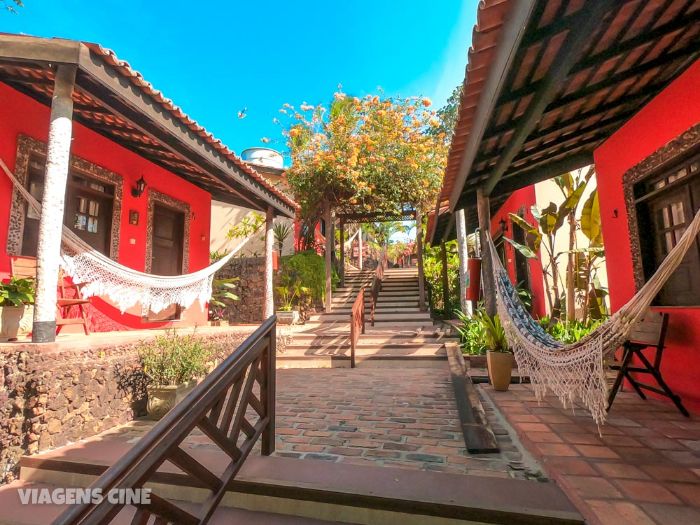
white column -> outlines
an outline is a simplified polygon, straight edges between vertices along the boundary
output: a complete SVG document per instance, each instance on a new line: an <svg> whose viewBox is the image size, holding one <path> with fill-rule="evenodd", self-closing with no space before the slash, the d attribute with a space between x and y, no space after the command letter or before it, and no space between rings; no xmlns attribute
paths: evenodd
<svg viewBox="0 0 700 525"><path fill-rule="evenodd" d="M465 214L464 208L455 211L455 217L459 258L460 303L463 313L472 314L472 305L466 298L467 289L469 285L468 264L468 247Z"/></svg>
<svg viewBox="0 0 700 525"><path fill-rule="evenodd" d="M363 241L362 236L363 234L362 229L360 224L360 229L358 233L358 237L359 257L358 264L359 270L363 270Z"/></svg>
<svg viewBox="0 0 700 525"><path fill-rule="evenodd" d="M36 293L32 334L32 342L51 342L55 340L57 291L61 242L66 188L71 148L73 104L72 97L76 74L76 66L59 65L56 70L51 108L44 187L38 237Z"/></svg>
<svg viewBox="0 0 700 525"><path fill-rule="evenodd" d="M263 320L267 319L274 314L273 275L273 253L274 243L273 224L274 216L272 207L268 207L266 211L265 236L265 280L264 297Z"/></svg>

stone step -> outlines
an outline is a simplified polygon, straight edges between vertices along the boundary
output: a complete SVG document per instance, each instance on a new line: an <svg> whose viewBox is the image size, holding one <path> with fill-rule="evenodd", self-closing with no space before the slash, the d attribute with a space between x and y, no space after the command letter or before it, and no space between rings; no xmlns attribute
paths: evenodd
<svg viewBox="0 0 700 525"><path fill-rule="evenodd" d="M376 330L384 331L385 330L398 330L435 328L433 321L423 321L416 320L412 321L375 321L375 326L373 327L367 322L366 331L370 332ZM329 320L324 322L316 321L308 321L304 326L305 330L316 330L320 329L325 330L332 329L337 331L346 330L349 334L350 326L348 316L342 316L342 319L336 320Z"/></svg>
<svg viewBox="0 0 700 525"><path fill-rule="evenodd" d="M43 490L52 491L58 488L66 488L62 485L54 485L45 483L29 482L19 480L7 485L0 487L0 525L6 524L21 525L44 525L54 522L68 506L59 504L22 505L19 494L21 490ZM305 518L300 516L240 508L235 508L231 506L219 506L209 520L209 525L226 525L234 523L244 523L248 525L310 525L336 524L340 522ZM113 525L127 525L133 523L135 508L127 505L109 524ZM200 507L193 502L170 499L179 507L196 515Z"/></svg>
<svg viewBox="0 0 700 525"><path fill-rule="evenodd" d="M229 486L215 515L226 515L226 519L211 519L210 524L239 523L254 525L283 523L316 525L330 519L337 523L358 524L393 523L430 525L468 523L546 523L552 525L583 524L584 520L556 483L546 483L484 476L349 464L345 462L335 463L319 460L259 456L251 453ZM102 440L98 437L43 454L21 458L21 483L33 483L63 487L88 487L111 464L128 452L132 445L125 440ZM192 477L166 463L153 476L148 484L159 497L179 502L187 501L194 505L207 499L212 492L194 483ZM18 505L18 485L10 484L0 489L1 522L35 525L53 522L63 509L50 505ZM194 459L213 472L220 472L229 459L222 452L204 447L187 448ZM23 515L13 520L6 505ZM257 513L269 514L268 521L256 519ZM446 367L443 361L434 361L439 367Z"/></svg>
<svg viewBox="0 0 700 525"><path fill-rule="evenodd" d="M375 322L380 321L424 321L432 323L429 313L417 311L403 312L396 313L392 310L388 311L375 312ZM313 322L316 321L343 321L348 319L349 312L335 312L330 313L315 314L309 317L309 321Z"/></svg>

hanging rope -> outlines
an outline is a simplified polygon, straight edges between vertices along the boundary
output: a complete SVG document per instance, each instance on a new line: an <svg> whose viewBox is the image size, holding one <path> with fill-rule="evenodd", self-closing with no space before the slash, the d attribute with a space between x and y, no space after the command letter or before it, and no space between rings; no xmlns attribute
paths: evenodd
<svg viewBox="0 0 700 525"><path fill-rule="evenodd" d="M140 272L120 264L96 250L64 225L62 239L63 250L62 256L62 267L75 283L81 285L81 292L84 297L98 296L107 297L122 313L138 303L156 313L175 303L186 309L198 300L202 309L212 296L212 286L214 274L228 263L246 244L252 235L218 261L196 272L177 276L162 276ZM41 214L41 205L12 173L1 158L0 166L32 210L37 214Z"/></svg>
<svg viewBox="0 0 700 525"><path fill-rule="evenodd" d="M693 245L700 230L700 209L676 245L663 260L654 274L628 302L601 325L574 344L566 345L552 338L530 315L523 306L497 254L495 246L489 236L489 249L492 260L497 299L498 313L504 327L508 341L514 353L521 375L530 377L536 396L540 399L549 391L556 395L565 406L571 406L576 398L588 409L598 425L603 424L606 416L607 382L605 378L604 359L618 348L627 338L636 323L642 319L653 300Z"/></svg>

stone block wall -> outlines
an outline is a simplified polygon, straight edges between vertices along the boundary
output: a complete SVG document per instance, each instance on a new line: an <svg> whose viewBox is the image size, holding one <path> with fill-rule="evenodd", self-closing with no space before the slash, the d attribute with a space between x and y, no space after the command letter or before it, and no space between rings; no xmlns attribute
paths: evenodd
<svg viewBox="0 0 700 525"><path fill-rule="evenodd" d="M138 361L138 347L143 343L138 338L107 344L93 335L78 343L23 344L19 343L0 345L0 484L10 481L17 475L17 463L22 455L40 452L95 435L111 427L125 423L145 413L146 381ZM217 344L221 357L228 355L247 337L248 333L200 328L201 337Z"/></svg>
<svg viewBox="0 0 700 525"><path fill-rule="evenodd" d="M216 274L216 278L226 278L235 277L240 278L233 292L240 298L236 301L224 301L227 305L226 312L227 320L231 323L257 323L262 322L264 298L264 257L251 257L249 258L234 258Z"/></svg>

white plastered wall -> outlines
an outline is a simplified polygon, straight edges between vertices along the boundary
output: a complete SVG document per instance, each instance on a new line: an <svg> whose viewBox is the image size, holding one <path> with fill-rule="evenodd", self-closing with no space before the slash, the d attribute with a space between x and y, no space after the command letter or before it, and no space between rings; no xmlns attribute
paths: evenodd
<svg viewBox="0 0 700 525"><path fill-rule="evenodd" d="M256 213L261 214L261 212L217 201L212 200L211 215L210 252L221 251L230 251L243 242L242 238L230 239L226 236L230 229L240 223L245 217ZM264 231L262 227L246 244L240 252L240 256L247 257L264 256ZM287 223L291 229L289 236L285 239L281 256L294 254L294 239L293 220L285 217L276 217L274 223ZM275 241L275 250L278 245Z"/></svg>

